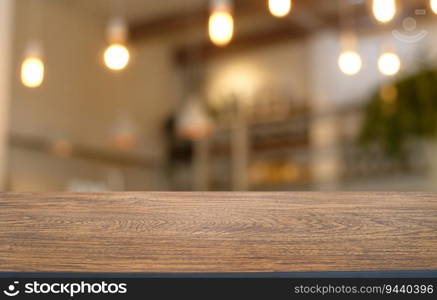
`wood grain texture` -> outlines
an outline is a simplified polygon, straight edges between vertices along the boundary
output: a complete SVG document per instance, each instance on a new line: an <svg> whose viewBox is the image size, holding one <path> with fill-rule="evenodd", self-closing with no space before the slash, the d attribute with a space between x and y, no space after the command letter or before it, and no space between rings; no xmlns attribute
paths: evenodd
<svg viewBox="0 0 437 300"><path fill-rule="evenodd" d="M403 270L437 270L437 194L424 193L163 193L55 194L0 194L0 271L106 272L261 272Z"/></svg>

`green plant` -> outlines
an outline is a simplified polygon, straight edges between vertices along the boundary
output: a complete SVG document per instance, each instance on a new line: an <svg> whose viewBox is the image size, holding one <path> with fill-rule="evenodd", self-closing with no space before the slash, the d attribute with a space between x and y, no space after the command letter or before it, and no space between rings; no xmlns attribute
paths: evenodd
<svg viewBox="0 0 437 300"><path fill-rule="evenodd" d="M375 94L365 109L365 114L360 139L365 144L377 144L383 147L387 153L392 156L401 156L405 152L406 142L412 138L418 138L435 137L437 134L437 70L429 69L422 69L416 73L407 77L403 78L392 84L383 86Z"/></svg>

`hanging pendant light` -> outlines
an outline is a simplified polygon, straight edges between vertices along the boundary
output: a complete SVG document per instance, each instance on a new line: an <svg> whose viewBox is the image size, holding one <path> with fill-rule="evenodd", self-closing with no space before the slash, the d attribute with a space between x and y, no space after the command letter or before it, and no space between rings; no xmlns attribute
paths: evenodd
<svg viewBox="0 0 437 300"><path fill-rule="evenodd" d="M104 60L105 64L109 69L117 71L126 68L129 62L130 58L130 54L128 49L125 44L127 40L127 26L124 20L120 18L112 18L108 24L107 32L109 45L104 53Z"/></svg>
<svg viewBox="0 0 437 300"><path fill-rule="evenodd" d="M355 51L345 51L340 54L338 61L338 64L341 71L345 74L350 76L355 75L359 73L362 67L362 60L360 55Z"/></svg>
<svg viewBox="0 0 437 300"><path fill-rule="evenodd" d="M430 7L434 14L437 14L437 0L430 0Z"/></svg>
<svg viewBox="0 0 437 300"><path fill-rule="evenodd" d="M396 0L373 0L372 8L375 19L382 23L387 23L391 21L394 17L396 13Z"/></svg>
<svg viewBox="0 0 437 300"><path fill-rule="evenodd" d="M201 101L196 95L192 95L185 104L179 114L176 120L176 132L179 137L192 140L196 140L201 139L207 137L211 133L213 126L211 119Z"/></svg>
<svg viewBox="0 0 437 300"><path fill-rule="evenodd" d="M348 76L352 76L357 74L361 71L362 65L362 60L360 54L356 50L358 41L355 29L354 14L354 8L350 3L346 1L342 1L340 8L341 32L340 40L341 48L342 49L338 59L338 65L341 71Z"/></svg>
<svg viewBox="0 0 437 300"><path fill-rule="evenodd" d="M45 67L44 65L41 45L37 42L30 42L25 52L24 59L21 65L21 81L24 86L31 88L35 88L41 86L44 80Z"/></svg>
<svg viewBox="0 0 437 300"><path fill-rule="evenodd" d="M221 47L225 46L229 44L233 37L234 31L234 21L232 13L232 4L231 0L211 0L211 13L209 19L209 35L212 42L216 45Z"/></svg>
<svg viewBox="0 0 437 300"><path fill-rule="evenodd" d="M292 8L292 0L269 0L268 3L269 8L270 12L273 16L281 18L287 16L290 12Z"/></svg>
<svg viewBox="0 0 437 300"><path fill-rule="evenodd" d="M20 69L20 75L21 83L26 87L31 88L35 88L39 87L43 84L45 76L45 65L44 61L42 37L44 20L43 12L44 7L40 1L34 0L29 1L29 10L32 12L27 19L29 38L28 42L25 47Z"/></svg>
<svg viewBox="0 0 437 300"><path fill-rule="evenodd" d="M341 39L341 43L342 51L338 59L338 65L341 71L345 74L351 76L358 74L361 70L362 66L362 60L360 54L356 50L357 39L354 32L350 31L342 34Z"/></svg>
<svg viewBox="0 0 437 300"><path fill-rule="evenodd" d="M111 139L112 146L117 149L127 151L134 149L138 142L138 131L136 125L130 116L126 114L121 114L117 119L115 125L112 130Z"/></svg>
<svg viewBox="0 0 437 300"><path fill-rule="evenodd" d="M388 51L383 53L382 53L378 61L378 66L379 70L383 75L388 76L393 76L397 74L400 70L401 66L401 61L399 57L395 52Z"/></svg>

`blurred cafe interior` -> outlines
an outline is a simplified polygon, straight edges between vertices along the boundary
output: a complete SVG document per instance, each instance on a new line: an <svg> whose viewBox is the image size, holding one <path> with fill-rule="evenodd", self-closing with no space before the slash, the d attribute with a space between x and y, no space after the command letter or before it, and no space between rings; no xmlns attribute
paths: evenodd
<svg viewBox="0 0 437 300"><path fill-rule="evenodd" d="M249 191L338 190L437 191L437 0L165 0L0 0L0 190L17 192L40 191Z"/></svg>

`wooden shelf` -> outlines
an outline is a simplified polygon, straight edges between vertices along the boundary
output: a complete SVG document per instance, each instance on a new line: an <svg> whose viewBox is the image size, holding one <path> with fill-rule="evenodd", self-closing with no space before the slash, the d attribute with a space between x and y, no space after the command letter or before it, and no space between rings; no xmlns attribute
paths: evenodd
<svg viewBox="0 0 437 300"><path fill-rule="evenodd" d="M147 169L160 167L156 160L134 152L123 151L107 148L99 148L75 143L71 143L71 151L65 159L78 159L92 161L104 164ZM56 157L56 154L51 149L54 141L43 138L18 135L12 135L10 139L10 146L42 153Z"/></svg>

